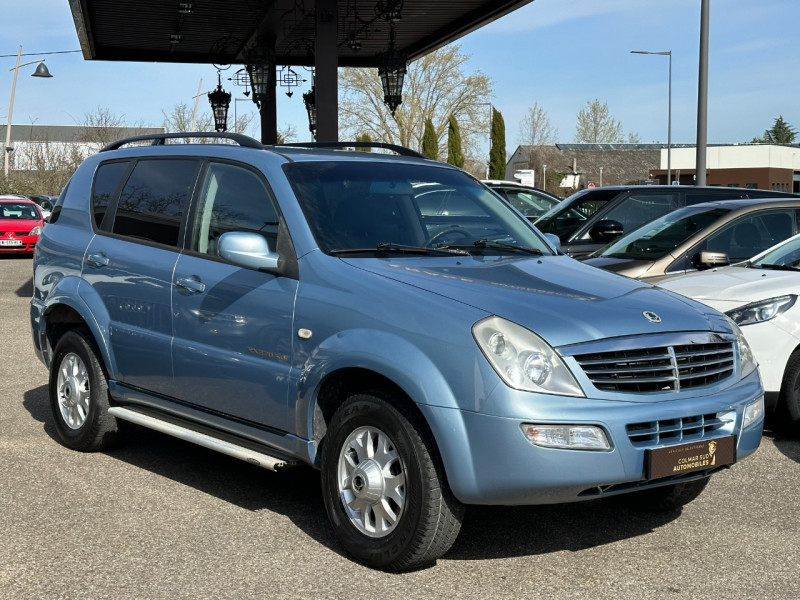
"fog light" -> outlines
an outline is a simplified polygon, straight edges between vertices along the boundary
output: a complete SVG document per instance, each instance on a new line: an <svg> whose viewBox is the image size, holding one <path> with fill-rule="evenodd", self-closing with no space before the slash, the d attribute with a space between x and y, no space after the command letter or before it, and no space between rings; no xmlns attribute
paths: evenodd
<svg viewBox="0 0 800 600"><path fill-rule="evenodd" d="M762 396L748 404L745 408L743 416L743 429L746 428L760 420L764 414L764 398Z"/></svg>
<svg viewBox="0 0 800 600"><path fill-rule="evenodd" d="M537 446L552 448L589 450L610 450L610 445L604 431L600 427L583 425L579 426L573 425L552 425L530 424L522 423L521 428L528 441Z"/></svg>

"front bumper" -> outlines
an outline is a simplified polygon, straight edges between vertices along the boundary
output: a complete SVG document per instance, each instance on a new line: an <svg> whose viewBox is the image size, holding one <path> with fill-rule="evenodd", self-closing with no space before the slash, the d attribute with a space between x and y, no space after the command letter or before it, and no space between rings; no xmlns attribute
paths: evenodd
<svg viewBox="0 0 800 600"><path fill-rule="evenodd" d="M763 426L763 415L742 431L743 413L746 405L764 395L756 371L727 390L713 395L650 403L568 398L548 398L537 414L522 415L518 418L430 406L419 406L430 424L438 443L451 489L460 501L470 504L501 504L510 505L564 503L704 477L721 467L716 467L668 478L647 480L646 475L647 450L699 441L707 441L734 435L735 451L734 461L740 460L755 451L760 443ZM602 427L612 447L605 451L544 448L531 444L523 435L520 424L533 422L539 423L591 425ZM494 393L516 396L521 393L503 387ZM541 396L531 395L530 402L535 404Z"/></svg>

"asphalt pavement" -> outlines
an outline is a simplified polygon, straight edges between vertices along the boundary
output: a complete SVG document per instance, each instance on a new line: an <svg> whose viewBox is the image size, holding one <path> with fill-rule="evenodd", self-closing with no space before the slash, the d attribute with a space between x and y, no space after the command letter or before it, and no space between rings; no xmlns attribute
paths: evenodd
<svg viewBox="0 0 800 600"><path fill-rule="evenodd" d="M136 426L129 427L123 444L109 452L87 454L70 451L58 443L47 398L47 372L33 353L28 313L31 290L31 258L0 256L0 375L3 393L0 399L0 599L242 599L257 598L394 599L462 598L633 599L798 599L800 587L800 441L767 431L757 453L714 477L702 495L678 513L652 515L624 510L608 500L539 507L470 507L455 547L434 566L406 574L389 574L365 568L348 557L335 538L324 514L317 473L308 467L275 473Z"/></svg>

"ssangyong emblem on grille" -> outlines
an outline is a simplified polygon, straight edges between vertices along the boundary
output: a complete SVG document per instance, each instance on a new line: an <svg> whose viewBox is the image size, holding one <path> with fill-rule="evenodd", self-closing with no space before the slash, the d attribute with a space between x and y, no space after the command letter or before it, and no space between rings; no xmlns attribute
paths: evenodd
<svg viewBox="0 0 800 600"><path fill-rule="evenodd" d="M649 321L653 323L659 323L662 321L661 320L660 316L655 313L651 311L645 311L641 314Z"/></svg>

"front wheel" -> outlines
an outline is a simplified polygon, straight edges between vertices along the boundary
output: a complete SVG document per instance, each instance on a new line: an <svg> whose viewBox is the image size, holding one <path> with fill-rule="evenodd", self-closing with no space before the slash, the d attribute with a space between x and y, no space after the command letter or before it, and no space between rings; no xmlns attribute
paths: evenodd
<svg viewBox="0 0 800 600"><path fill-rule="evenodd" d="M109 405L107 381L95 346L88 332L74 330L66 333L57 344L51 365L49 384L49 394L51 407L59 437L66 447L82 451L95 451L107 448L115 441L118 433L117 419L108 414Z"/></svg>
<svg viewBox="0 0 800 600"><path fill-rule="evenodd" d="M627 507L648 512L663 512L676 510L696 499L705 488L709 481L709 476L701 479L632 492L615 497L620 503Z"/></svg>
<svg viewBox="0 0 800 600"><path fill-rule="evenodd" d="M422 420L389 391L376 391L352 396L334 413L323 445L321 469L323 498L328 516L337 535L348 552L364 564L389 571L403 571L433 563L451 547L459 532L464 509L449 490L433 439Z"/></svg>
<svg viewBox="0 0 800 600"><path fill-rule="evenodd" d="M786 417L786 421L783 425L783 429L790 433L800 434L800 352L795 352L790 357L784 374L779 397L779 401L778 412Z"/></svg>

